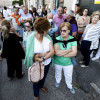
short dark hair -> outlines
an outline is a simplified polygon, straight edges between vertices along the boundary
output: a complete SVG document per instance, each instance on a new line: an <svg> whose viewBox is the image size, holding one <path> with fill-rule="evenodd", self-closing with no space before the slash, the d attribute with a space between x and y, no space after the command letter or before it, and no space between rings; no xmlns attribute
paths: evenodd
<svg viewBox="0 0 100 100"><path fill-rule="evenodd" d="M41 17L37 19L36 20L34 24L34 26L37 32L41 34L43 34L46 30L47 32L50 27L50 25L48 19L44 17Z"/></svg>
<svg viewBox="0 0 100 100"><path fill-rule="evenodd" d="M29 23L32 28L31 28L33 32L34 29L32 21L28 20L27 21L26 23Z"/></svg>
<svg viewBox="0 0 100 100"><path fill-rule="evenodd" d="M75 4L75 5L79 7L79 4Z"/></svg>
<svg viewBox="0 0 100 100"><path fill-rule="evenodd" d="M4 6L4 9L7 10L7 8L8 7Z"/></svg>
<svg viewBox="0 0 100 100"><path fill-rule="evenodd" d="M36 8L34 6L32 9L33 13L35 13L36 12Z"/></svg>

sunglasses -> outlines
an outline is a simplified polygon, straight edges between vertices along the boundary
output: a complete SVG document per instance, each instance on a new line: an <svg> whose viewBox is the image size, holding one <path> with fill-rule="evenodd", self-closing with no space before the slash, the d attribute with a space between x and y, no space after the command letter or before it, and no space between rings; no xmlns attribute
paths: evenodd
<svg viewBox="0 0 100 100"><path fill-rule="evenodd" d="M60 30L60 31L65 33L67 30Z"/></svg>

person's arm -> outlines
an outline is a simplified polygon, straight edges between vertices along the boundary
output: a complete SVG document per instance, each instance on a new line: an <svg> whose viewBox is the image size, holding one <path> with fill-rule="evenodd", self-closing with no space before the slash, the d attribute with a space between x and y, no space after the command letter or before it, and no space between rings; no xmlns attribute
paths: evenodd
<svg viewBox="0 0 100 100"><path fill-rule="evenodd" d="M72 32L72 36L76 38L77 32Z"/></svg>
<svg viewBox="0 0 100 100"><path fill-rule="evenodd" d="M23 41L23 38L16 32L15 28L12 27L11 29L11 33L12 31L15 35L14 34L14 39L18 41Z"/></svg>
<svg viewBox="0 0 100 100"><path fill-rule="evenodd" d="M60 50L59 45L55 44L54 47L55 51L55 55L59 56L63 56L73 51L71 50L73 49L65 50Z"/></svg>
<svg viewBox="0 0 100 100"><path fill-rule="evenodd" d="M22 24L28 22L25 20L21 20L21 22Z"/></svg>
<svg viewBox="0 0 100 100"><path fill-rule="evenodd" d="M77 33L78 29L76 25L77 24L73 24L72 29L72 36L76 38Z"/></svg>
<svg viewBox="0 0 100 100"><path fill-rule="evenodd" d="M47 59L53 56L54 54L54 48L52 43L50 42L49 44L50 50L44 57L44 59Z"/></svg>
<svg viewBox="0 0 100 100"><path fill-rule="evenodd" d="M77 55L77 46L72 46L72 52L71 52L67 54L63 56L65 57L73 57Z"/></svg>
<svg viewBox="0 0 100 100"><path fill-rule="evenodd" d="M42 60L43 57L44 59L45 60L53 56L54 54L54 49L52 43L49 44L50 48L50 51L45 53L35 54L33 58L33 61L36 61L43 62L43 58Z"/></svg>
<svg viewBox="0 0 100 100"><path fill-rule="evenodd" d="M33 58L33 62L39 61L37 62L43 62L43 59L40 58L39 54L34 54Z"/></svg>
<svg viewBox="0 0 100 100"><path fill-rule="evenodd" d="M32 18L27 18L26 21L32 21Z"/></svg>

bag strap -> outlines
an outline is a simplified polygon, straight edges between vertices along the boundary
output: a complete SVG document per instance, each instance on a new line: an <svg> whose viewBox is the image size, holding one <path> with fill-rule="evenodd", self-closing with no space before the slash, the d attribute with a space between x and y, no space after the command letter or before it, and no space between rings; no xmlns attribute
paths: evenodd
<svg viewBox="0 0 100 100"><path fill-rule="evenodd" d="M41 77L41 63L39 61L40 71L40 79Z"/></svg>

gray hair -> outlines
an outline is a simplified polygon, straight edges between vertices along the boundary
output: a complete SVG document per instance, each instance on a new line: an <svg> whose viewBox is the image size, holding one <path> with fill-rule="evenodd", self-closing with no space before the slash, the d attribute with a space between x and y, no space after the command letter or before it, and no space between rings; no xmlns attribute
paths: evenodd
<svg viewBox="0 0 100 100"><path fill-rule="evenodd" d="M72 10L68 10L67 9L66 14L71 16L72 18L74 15L74 11Z"/></svg>

